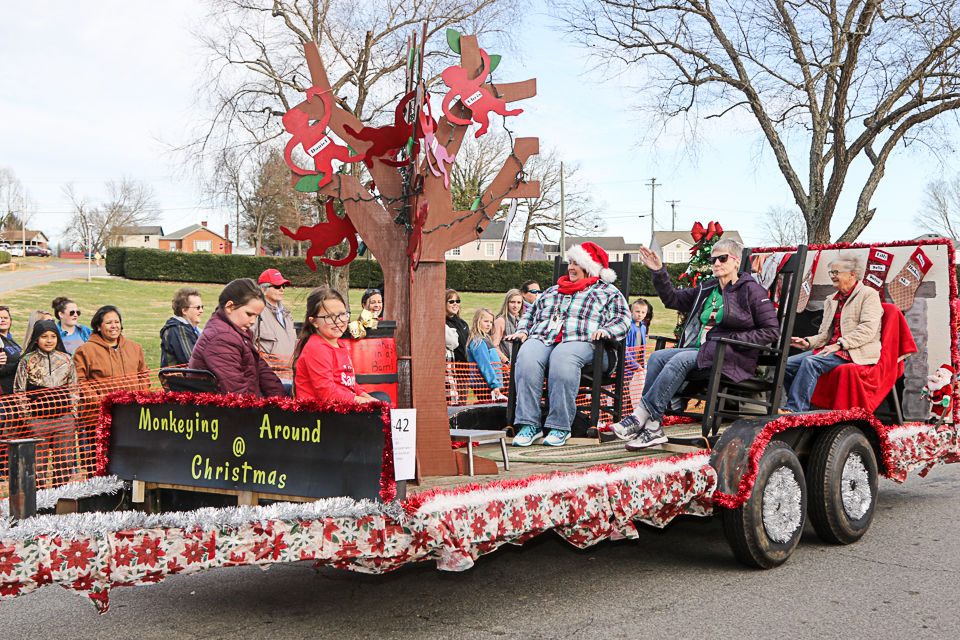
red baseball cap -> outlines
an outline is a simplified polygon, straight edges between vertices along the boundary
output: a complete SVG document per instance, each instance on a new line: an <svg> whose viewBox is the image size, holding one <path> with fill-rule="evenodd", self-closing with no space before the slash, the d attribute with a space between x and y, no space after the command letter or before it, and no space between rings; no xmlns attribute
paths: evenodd
<svg viewBox="0 0 960 640"><path fill-rule="evenodd" d="M266 270L260 274L258 282L260 284L268 283L272 285L288 285L292 283L282 276L279 270L272 268Z"/></svg>

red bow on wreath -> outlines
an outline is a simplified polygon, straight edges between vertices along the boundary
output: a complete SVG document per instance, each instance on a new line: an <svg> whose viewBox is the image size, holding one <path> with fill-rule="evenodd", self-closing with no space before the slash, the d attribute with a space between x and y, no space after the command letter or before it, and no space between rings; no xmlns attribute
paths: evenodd
<svg viewBox="0 0 960 640"><path fill-rule="evenodd" d="M710 221L706 229L703 226L699 221L695 223L691 231L691 235L695 243L699 243L702 241L709 241L715 236L722 236L723 230L719 222Z"/></svg>

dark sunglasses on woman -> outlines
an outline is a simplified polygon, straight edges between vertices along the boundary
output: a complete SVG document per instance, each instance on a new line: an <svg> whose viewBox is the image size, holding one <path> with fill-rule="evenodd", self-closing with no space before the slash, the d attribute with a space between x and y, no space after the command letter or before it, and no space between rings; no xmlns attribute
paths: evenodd
<svg viewBox="0 0 960 640"><path fill-rule="evenodd" d="M724 254L717 256L710 256L708 259L711 264L718 262L722 263L720 264L726 263L731 256L728 254Z"/></svg>

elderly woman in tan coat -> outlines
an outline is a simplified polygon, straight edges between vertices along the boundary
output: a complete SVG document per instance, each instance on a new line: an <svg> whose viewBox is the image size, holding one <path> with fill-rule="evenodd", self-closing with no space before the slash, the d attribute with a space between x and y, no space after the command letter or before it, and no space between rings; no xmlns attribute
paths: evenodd
<svg viewBox="0 0 960 640"><path fill-rule="evenodd" d="M881 347L880 330L883 311L879 294L874 288L864 286L859 280L860 264L856 258L841 256L830 263L828 273L837 293L828 297L825 302L823 319L818 334L804 338L792 337L791 346L807 350L803 353L792 356L787 361L784 384L787 392L787 401L783 408L790 412L807 411L820 376L849 361L859 365L872 365L879 361Z"/></svg>

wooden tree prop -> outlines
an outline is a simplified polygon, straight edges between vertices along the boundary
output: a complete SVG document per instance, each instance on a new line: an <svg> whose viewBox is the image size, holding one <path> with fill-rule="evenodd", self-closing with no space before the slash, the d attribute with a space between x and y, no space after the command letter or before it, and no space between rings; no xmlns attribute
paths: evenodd
<svg viewBox="0 0 960 640"><path fill-rule="evenodd" d="M516 138L512 152L487 190L469 211L454 211L445 172L432 172L426 154L433 153L433 158L451 158L457 153L471 122L486 123L487 110L509 115L504 104L536 96L536 79L496 85L485 81L491 66L490 58L479 48L476 37L448 32L448 41L460 54L460 65L448 68L444 80L475 80L474 87L460 91L461 101L449 90L443 104L448 114L439 120L429 142L436 143L432 151L425 147L421 158L419 139L423 137L422 112L425 93L422 88L406 120L414 129L410 143L392 153L406 156L408 163L399 163L391 156L375 157L389 146L382 139L408 130L399 122L384 128L378 145L376 129L367 128L331 96L331 86L314 42L304 47L313 86L307 100L294 107L312 122L327 126L357 154L349 156L330 138L309 137L312 150L333 148L337 158L365 159L375 183L377 197L355 177L347 174L293 176L299 191L314 191L341 200L350 220L383 269L385 284L385 318L395 319L401 406L417 408L417 455L420 475L457 475L459 466L451 446L445 391L445 252L479 237L504 198L527 198L539 196L539 182L524 182L523 166L530 156L538 153L538 138ZM494 461L477 458L477 473L497 473ZM412 38L411 57L416 65L416 37ZM419 78L413 83L408 78L408 90L420 84ZM474 105L475 114L463 102Z"/></svg>

